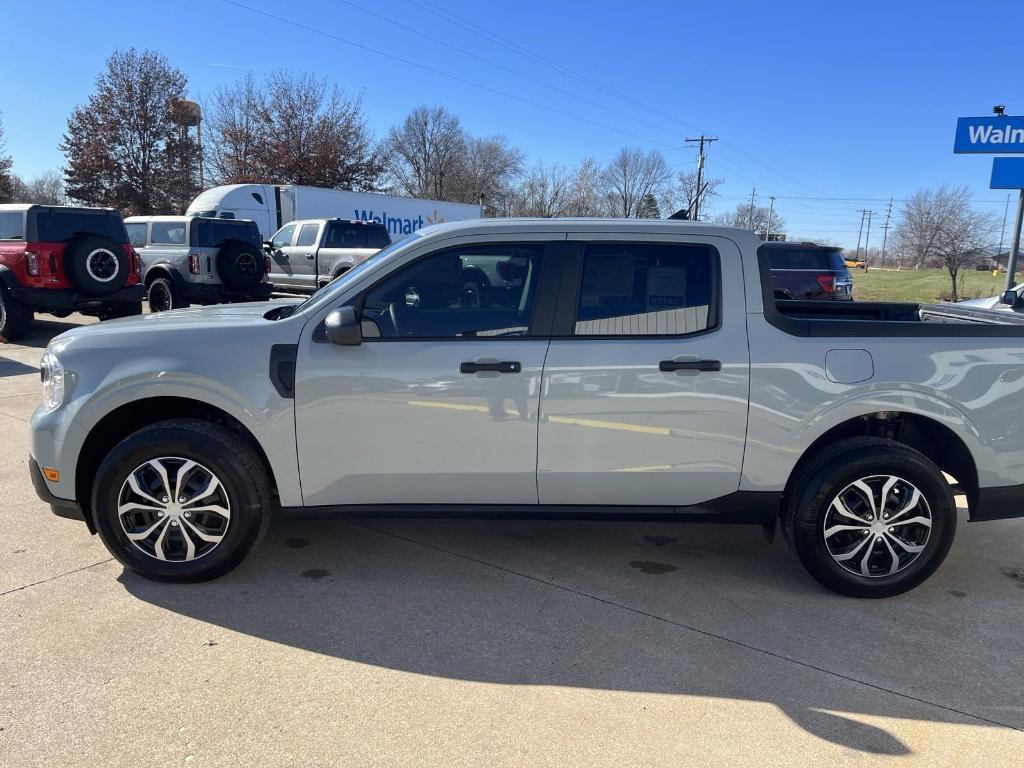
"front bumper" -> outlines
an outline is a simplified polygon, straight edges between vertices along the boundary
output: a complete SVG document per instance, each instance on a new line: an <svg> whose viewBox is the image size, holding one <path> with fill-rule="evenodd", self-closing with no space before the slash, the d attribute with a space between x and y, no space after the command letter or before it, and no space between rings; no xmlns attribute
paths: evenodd
<svg viewBox="0 0 1024 768"><path fill-rule="evenodd" d="M21 288L9 289L13 298L35 310L42 312L87 309L97 309L106 304L141 303L145 295L145 286L140 285L124 288L102 297L88 296L71 289L29 289Z"/></svg>
<svg viewBox="0 0 1024 768"><path fill-rule="evenodd" d="M38 497L50 506L52 513L60 517L87 522L91 529L92 525L86 517L78 501L58 498L51 493L42 474L40 467L35 458L29 455L29 469L33 486Z"/></svg>

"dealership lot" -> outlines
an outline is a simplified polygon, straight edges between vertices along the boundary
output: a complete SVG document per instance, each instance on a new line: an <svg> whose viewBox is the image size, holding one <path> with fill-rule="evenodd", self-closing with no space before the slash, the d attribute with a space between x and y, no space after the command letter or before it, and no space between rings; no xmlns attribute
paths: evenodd
<svg viewBox="0 0 1024 768"><path fill-rule="evenodd" d="M1024 648L1024 519L969 526L964 509L954 550L935 576L909 594L885 601L856 601L824 591L791 560L780 539L769 546L756 528L615 522L527 521L290 521L276 523L256 554L224 579L201 585L153 584L124 571L81 524L53 517L33 493L27 471L28 420L38 400L38 360L49 337L84 318L43 319L22 344L0 346L0 431L5 449L0 477L0 766L279 765L683 765L816 762L821 764L1020 765L1024 747Z"/></svg>

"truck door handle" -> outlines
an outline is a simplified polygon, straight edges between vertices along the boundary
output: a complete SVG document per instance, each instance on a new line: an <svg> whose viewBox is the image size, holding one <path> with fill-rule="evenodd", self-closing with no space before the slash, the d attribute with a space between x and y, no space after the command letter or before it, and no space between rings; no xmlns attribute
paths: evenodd
<svg viewBox="0 0 1024 768"><path fill-rule="evenodd" d="M306 258L310 260L313 260L315 256L315 254L311 253L306 255Z"/></svg>
<svg viewBox="0 0 1024 768"><path fill-rule="evenodd" d="M716 360L664 360L659 362L659 370L662 372L673 372L691 370L701 372L716 372L720 371L722 366L720 361Z"/></svg>
<svg viewBox="0 0 1024 768"><path fill-rule="evenodd" d="M502 374L507 373L520 373L522 369L521 363L517 361L496 361L492 362L464 362L460 364L460 372L464 374L470 374L488 372L498 373Z"/></svg>

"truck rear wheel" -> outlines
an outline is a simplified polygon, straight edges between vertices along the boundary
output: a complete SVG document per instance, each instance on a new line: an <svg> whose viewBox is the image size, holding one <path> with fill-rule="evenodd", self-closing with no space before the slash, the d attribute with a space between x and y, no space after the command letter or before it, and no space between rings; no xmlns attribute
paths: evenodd
<svg viewBox="0 0 1024 768"><path fill-rule="evenodd" d="M148 301L150 312L154 313L168 310L188 307L189 303L169 278L159 277L152 281L148 289Z"/></svg>
<svg viewBox="0 0 1024 768"><path fill-rule="evenodd" d="M126 568L154 581L193 582L215 579L236 567L257 544L269 524L272 501L269 480L263 463L245 439L219 426L201 420L177 419L154 424L129 435L106 456L97 473L91 505L96 527L106 547Z"/></svg>
<svg viewBox="0 0 1024 768"><path fill-rule="evenodd" d="M11 296L6 287L0 285L0 342L11 342L19 340L27 333L32 322L33 316L31 309Z"/></svg>
<svg viewBox="0 0 1024 768"><path fill-rule="evenodd" d="M785 499L783 509L783 532L792 552L814 578L837 593L858 597L887 597L906 592L926 580L945 559L954 538L957 520L956 509L951 488L939 468L920 452L894 441L877 438L854 438L838 442L821 453L801 469Z"/></svg>

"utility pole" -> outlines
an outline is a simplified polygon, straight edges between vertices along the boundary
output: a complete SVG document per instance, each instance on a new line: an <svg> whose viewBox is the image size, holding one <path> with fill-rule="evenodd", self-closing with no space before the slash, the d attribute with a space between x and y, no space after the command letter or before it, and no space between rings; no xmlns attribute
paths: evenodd
<svg viewBox="0 0 1024 768"><path fill-rule="evenodd" d="M692 203L692 220L698 220L699 216L700 203L700 199L703 192L702 181L705 158L704 147L705 143L709 144L719 139L716 137L709 137L702 133L698 138L685 138L686 144L698 143L699 145L697 168L697 175L694 199Z"/></svg>
<svg viewBox="0 0 1024 768"><path fill-rule="evenodd" d="M1002 224L999 244L996 255L997 259L1001 254L1003 245L1005 238L1005 228L1008 214L1008 210L1011 197L1011 193L1007 193L1007 199L1004 208L1004 215Z"/></svg>
<svg viewBox="0 0 1024 768"><path fill-rule="evenodd" d="M1022 223L1024 223L1024 189L1020 189L1018 204L1013 232L1012 246L1009 253L1007 271L1006 291L1010 291L1014 288L1017 263L1020 244Z"/></svg>
<svg viewBox="0 0 1024 768"><path fill-rule="evenodd" d="M775 196L769 196L770 202L766 231L765 232L765 241L768 242L770 238L771 225L773 216L773 210L774 206Z"/></svg>
<svg viewBox="0 0 1024 768"><path fill-rule="evenodd" d="M873 211L870 210L866 211L867 217L867 224L864 248L864 257L865 271L868 267L868 245L870 236L871 220L872 222Z"/></svg>
<svg viewBox="0 0 1024 768"><path fill-rule="evenodd" d="M748 212L748 227L753 230L753 219L754 203L756 192L756 186L752 188L750 204Z"/></svg>
<svg viewBox="0 0 1024 768"><path fill-rule="evenodd" d="M861 214L861 221L859 230L857 247L855 259L859 260L860 256L860 250L863 233L865 218L866 210L861 209L857 212Z"/></svg>
<svg viewBox="0 0 1024 768"><path fill-rule="evenodd" d="M893 203L893 198L890 198L887 209L885 223L883 228L884 232L883 239L883 243L880 260L882 266L884 267L885 261L886 250L888 229L890 228L890 222Z"/></svg>

